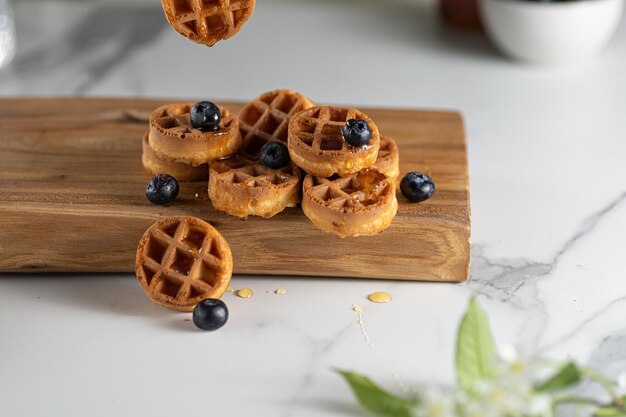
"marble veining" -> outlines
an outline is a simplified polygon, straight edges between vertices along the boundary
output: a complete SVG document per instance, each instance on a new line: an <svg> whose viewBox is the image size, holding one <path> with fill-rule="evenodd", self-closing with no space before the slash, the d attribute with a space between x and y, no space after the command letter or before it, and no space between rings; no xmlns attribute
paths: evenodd
<svg viewBox="0 0 626 417"><path fill-rule="evenodd" d="M232 314L226 327L213 334L198 333L186 316L152 306L131 275L3 275L0 284L0 405L14 417L39 415L160 416L199 414L279 416L362 416L346 386L331 369L354 369L369 375L391 390L400 392L394 372L412 388L424 383L452 384L454 339L457 323L471 293L480 295L498 340L553 358L570 358L597 368L626 386L626 325L626 232L626 140L626 82L626 24L605 52L592 61L568 68L539 68L514 64L499 56L480 34L449 31L437 23L435 1L359 2L263 0L239 36L212 48L192 44L169 29L157 1L128 1L15 1L18 48L14 64L0 73L0 95L125 96L246 99L273 88L288 87L301 90L319 101L395 107L450 108L462 110L468 131L472 208L472 278L464 284L449 284L285 277L234 276L234 288L251 287L255 294L250 300L224 295ZM345 59L347 50L371 51L373 58L364 66ZM375 350L365 342L352 304L364 305L363 320ZM374 291L388 291L394 301L376 306L365 298ZM114 114L141 123L145 115ZM581 386L583 393L594 394L596 386ZM288 289L283 296L272 293L276 288Z"/></svg>

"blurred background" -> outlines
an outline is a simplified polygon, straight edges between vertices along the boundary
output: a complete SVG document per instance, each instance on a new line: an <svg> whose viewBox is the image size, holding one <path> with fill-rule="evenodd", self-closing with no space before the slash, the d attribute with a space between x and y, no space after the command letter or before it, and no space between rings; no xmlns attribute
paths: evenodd
<svg viewBox="0 0 626 417"><path fill-rule="evenodd" d="M406 370L410 381L451 383L453 333L469 293L481 293L500 340L538 348L549 357L578 359L615 377L624 370L626 295L624 290L626 202L626 27L622 13L625 0L586 0L551 2L516 0L481 0L483 23L479 25L477 6L468 0L447 0L446 9L440 0L258 0L253 16L238 35L211 48L192 43L172 30L166 21L159 0L0 0L0 61L7 63L0 72L0 96L122 96L246 101L264 91L284 87L299 90L317 102L371 106L451 109L463 113L467 130L472 204L472 280L460 285L390 283L395 301L367 316L368 330L393 368ZM188 339L164 330L162 316L143 317L127 288L136 284L123 275L117 284L111 276L58 278L53 283L40 278L6 280L5 305L30 305L5 318L8 328L26 336L13 340L49 341L51 355L41 355L41 343L25 343L16 350L36 360L27 362L37 373L23 372L22 361L0 354L24 389L8 403L21 411L65 401L70 409L112 415L130 402L130 410L185 411L206 400L171 379L163 385L161 367L151 367L143 390L133 389L133 378L117 383L117 367L105 368L119 357L121 368L143 366L133 359L145 353L144 334L154 338L156 346L184 345ZM209 404L219 413L249 405L251 413L288 416L329 414L350 415L344 401L353 401L343 383L327 369L338 365L390 380L364 344L346 300L380 282L271 280L288 286L292 303L239 304L250 327L219 335L226 357L218 366L219 404ZM57 352L93 359L94 366L66 367L71 359L54 356ZM58 338L57 328L75 336L95 335L83 344ZM351 333L333 333L342 325L335 312L349 315ZM132 340L109 344L108 335L125 333ZM51 384L51 370L70 377ZM85 382L95 379L112 392L105 392ZM51 321L56 327L36 325L42 317ZM49 373L38 378L43 361ZM33 391L46 398L32 402ZM349 335L334 347L334 339ZM190 365L184 372L197 373Z"/></svg>
<svg viewBox="0 0 626 417"><path fill-rule="evenodd" d="M492 23L500 23L519 38L511 41L522 53L547 51L557 58L570 47L585 46L592 37L597 44L593 53L564 62L525 62L493 46L496 27L479 28L475 4L468 0L447 0L446 21L440 0L259 0L253 16L238 35L211 48L189 42L169 27L158 0L16 0L1 0L4 56L11 55L7 34L12 28L9 10L13 10L17 44L13 61L0 74L0 95L69 95L196 98L248 100L263 91L284 87L295 88L319 102L347 103L362 106L407 107L456 109L464 114L469 140L474 243L501 242L488 250L496 256L546 257L546 246L557 246L586 215L612 199L616 178L623 178L621 145L626 124L623 114L626 101L626 29L621 16L622 0L582 0L574 2L541 3L518 0L482 0L493 14ZM561 205L527 204L528 198L545 202L554 199L556 186ZM581 199L580 188L594 189L600 201ZM583 166L594 166L593 175L582 177L578 174ZM534 227L537 217L545 220L552 228ZM552 185L536 186L549 178Z"/></svg>

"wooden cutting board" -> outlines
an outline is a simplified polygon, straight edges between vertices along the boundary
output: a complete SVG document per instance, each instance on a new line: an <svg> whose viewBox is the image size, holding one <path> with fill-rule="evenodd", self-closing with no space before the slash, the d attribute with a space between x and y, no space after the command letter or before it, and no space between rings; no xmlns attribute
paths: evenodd
<svg viewBox="0 0 626 417"><path fill-rule="evenodd" d="M169 207L153 206L147 200L143 191L150 176L145 172L140 161L142 136L147 129L147 116L151 110L168 101L115 99L0 99L0 272L132 272L136 246L143 232L155 221L166 216L188 214L208 220L225 236L232 248L236 273L448 281L462 281L468 278L470 247L470 210L465 136L462 118L458 113L408 110L362 109L376 121L382 133L397 139L400 151L401 175L413 170L426 173L434 179L437 189L434 198L419 204L411 204L398 193L399 208L396 220L379 236L341 239L317 230L298 208L289 209L271 219L249 218L244 221L215 211L206 196L207 183L182 183L180 197ZM239 103L222 103L237 112L241 107Z"/></svg>

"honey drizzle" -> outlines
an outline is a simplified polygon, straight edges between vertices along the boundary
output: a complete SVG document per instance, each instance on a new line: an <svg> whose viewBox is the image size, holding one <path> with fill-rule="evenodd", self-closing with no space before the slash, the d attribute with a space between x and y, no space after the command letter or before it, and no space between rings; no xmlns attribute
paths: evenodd
<svg viewBox="0 0 626 417"><path fill-rule="evenodd" d="M353 309L357 314L357 322L363 337L366 344L373 352L383 367L392 377L398 386L405 394L416 395L415 391L410 388L399 374L399 373L392 369L384 359L372 341L366 329L363 317L364 308L359 305L354 304Z"/></svg>
<svg viewBox="0 0 626 417"><path fill-rule="evenodd" d="M363 204L368 205L374 204L379 200L379 196L382 191L380 188L386 185L381 183L385 178L385 176L377 171L368 169L364 169L357 174L355 178L360 187L360 192L358 198Z"/></svg>

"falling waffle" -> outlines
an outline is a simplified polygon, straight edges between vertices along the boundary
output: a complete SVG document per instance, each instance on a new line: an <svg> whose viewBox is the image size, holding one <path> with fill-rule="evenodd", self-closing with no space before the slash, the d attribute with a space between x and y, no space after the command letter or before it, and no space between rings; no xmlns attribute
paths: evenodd
<svg viewBox="0 0 626 417"><path fill-rule="evenodd" d="M162 0L162 5L167 19L171 26L180 34L195 42L211 46L221 40L230 38L238 32L252 15L255 5L255 0Z"/></svg>
<svg viewBox="0 0 626 417"><path fill-rule="evenodd" d="M301 173L299 169L292 166L277 169L273 169L241 157L236 157L229 159L210 163L209 188L209 196L213 205L216 209L238 217L245 218L250 215L259 216L269 218L281 212L288 207L294 207L300 202L300 183Z"/></svg>
<svg viewBox="0 0 626 417"><path fill-rule="evenodd" d="M374 164L378 154L380 138L377 126L368 116L356 109L333 106L311 107L293 116L289 122L288 145L292 163L314 176L327 177L337 174L342 177L353 174ZM371 130L371 139L367 145L357 147L349 145L343 138L341 129L348 119L360 119L367 122Z"/></svg>
<svg viewBox="0 0 626 417"><path fill-rule="evenodd" d="M179 181L202 181L208 179L209 169L207 164L203 164L195 167L184 163L174 162L170 162L159 158L153 151L148 142L148 133L146 133L143 139L142 150L143 148L142 158L142 162L145 169L152 174L167 174L174 177Z"/></svg>
<svg viewBox="0 0 626 417"><path fill-rule="evenodd" d="M287 89L281 89L265 93L257 97L245 105L239 114L239 126L243 143L239 153L253 160L258 160L259 152L262 146L271 141L281 141L287 143L288 137L288 127L289 121L293 115L303 110L314 106L313 102L301 94Z"/></svg>
<svg viewBox="0 0 626 417"><path fill-rule="evenodd" d="M197 218L186 216L165 218L155 223L146 231L139 243L136 256L135 270L138 280L149 298L156 304L178 311L192 311L196 304L205 298L220 298L225 291L231 279L233 264L232 254L228 244L218 231L209 224Z"/></svg>
<svg viewBox="0 0 626 417"><path fill-rule="evenodd" d="M376 161L372 168L377 170L384 174L395 182L399 176L399 151L396 142L392 138L385 136L381 136L380 141L380 147Z"/></svg>
<svg viewBox="0 0 626 417"><path fill-rule="evenodd" d="M394 183L381 172L371 169L365 169L355 174L345 177L334 176L330 178L317 177L309 175L304 179L302 203L302 208L305 214L317 228L328 233L332 233L342 237L351 237L373 235L379 234L390 225L396 214L398 207Z"/></svg>
<svg viewBox="0 0 626 417"><path fill-rule="evenodd" d="M172 162L181 162L194 166L198 166L236 153L241 144L241 137L239 131L238 117L227 109L220 106L221 118L219 129L215 131L203 132L191 126L189 112L194 103L178 103L162 106L153 111L150 117L149 143L155 154L161 159Z"/></svg>

